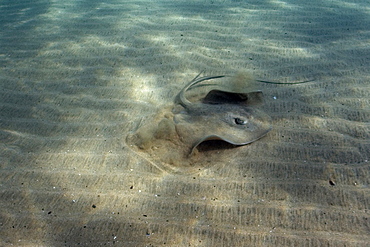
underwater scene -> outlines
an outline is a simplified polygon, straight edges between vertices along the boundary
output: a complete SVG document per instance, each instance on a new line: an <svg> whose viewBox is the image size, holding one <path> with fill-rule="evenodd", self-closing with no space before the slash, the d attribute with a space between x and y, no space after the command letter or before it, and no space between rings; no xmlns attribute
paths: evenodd
<svg viewBox="0 0 370 247"><path fill-rule="evenodd" d="M0 246L297 246L370 246L370 3L366 0L187 0L103 0L33 0L0 0Z"/></svg>

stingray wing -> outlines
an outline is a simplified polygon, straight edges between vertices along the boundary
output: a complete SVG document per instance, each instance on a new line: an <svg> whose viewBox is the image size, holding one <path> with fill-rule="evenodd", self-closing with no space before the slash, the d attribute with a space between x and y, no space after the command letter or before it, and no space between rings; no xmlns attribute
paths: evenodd
<svg viewBox="0 0 370 247"><path fill-rule="evenodd" d="M206 136L202 138L196 143L193 146L189 155L189 157L193 153L197 146L206 141L213 140L219 140L224 141L231 144L238 146L246 145L253 142L258 140L267 134L272 128L271 127L259 133L259 134L254 136L254 138L245 140L244 141L236 142L235 141L233 137L230 138L230 137L218 135L212 135Z"/></svg>
<svg viewBox="0 0 370 247"><path fill-rule="evenodd" d="M263 95L262 91L259 90L251 92L245 93L237 93L219 90L212 90L202 99L202 103L209 104L242 104L250 106L253 105L261 105L263 102Z"/></svg>

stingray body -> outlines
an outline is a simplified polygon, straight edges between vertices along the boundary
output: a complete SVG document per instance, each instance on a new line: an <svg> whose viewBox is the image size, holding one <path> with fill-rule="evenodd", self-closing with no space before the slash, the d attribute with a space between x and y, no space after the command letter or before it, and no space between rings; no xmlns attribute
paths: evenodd
<svg viewBox="0 0 370 247"><path fill-rule="evenodd" d="M188 173L196 172L215 164L223 164L229 160L229 154L214 156L226 146L213 143L205 143L204 148L198 148L201 143L210 140L218 140L235 145L244 145L255 141L267 134L271 129L269 116L257 108L262 103L262 92L253 88L249 79L242 76L231 77L229 81L226 76L199 77L199 75L185 86L175 98L174 105L163 109L151 119L147 119L134 133L128 135L126 140L130 147L154 166L162 170L174 173Z"/></svg>
<svg viewBox="0 0 370 247"><path fill-rule="evenodd" d="M232 77L223 75L199 77L200 73L182 89L174 100L174 105L164 108L151 118L143 118L144 123L133 133L128 135L126 140L130 147L154 166L161 170L173 173L187 173L198 172L203 169L218 164L224 164L230 161L233 154L220 150L227 146L213 142L204 143L209 140L219 140L237 146L249 144L263 137L271 130L271 118L258 107L262 104L262 92L255 87L257 83L284 84L295 84L304 83L309 81L286 83L254 80L247 74L238 74ZM200 148L201 143L205 144ZM214 155L219 153L223 155Z"/></svg>
<svg viewBox="0 0 370 247"><path fill-rule="evenodd" d="M242 88L238 87L222 86L219 84L209 84L215 88L209 92L200 102L192 102L187 99L185 95L187 91L196 88L201 82L218 79L226 77L225 75L198 78L199 75L182 89L175 99L175 103L181 105L182 109L174 111L174 121L176 126L176 130L184 143L190 147L190 156L196 147L201 143L208 140L221 140L234 145L244 145L256 141L268 133L271 129L269 116L255 107L262 102L262 92L258 90L248 91L251 90L249 85L245 84Z"/></svg>

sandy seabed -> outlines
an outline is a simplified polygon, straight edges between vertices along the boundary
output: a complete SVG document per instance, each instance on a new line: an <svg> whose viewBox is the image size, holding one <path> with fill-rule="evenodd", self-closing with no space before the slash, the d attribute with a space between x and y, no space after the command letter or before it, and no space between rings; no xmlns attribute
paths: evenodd
<svg viewBox="0 0 370 247"><path fill-rule="evenodd" d="M369 162L370 150L370 75L370 6L368 1L257 1L170 1L164 0L148 1L56 1L1 1L0 9L0 246L318 246L370 246L370 166ZM232 74L238 71L246 71L261 80L290 82L315 79L309 83L290 85L260 84L265 100L263 109L272 119L273 130L263 138L249 145L221 150L212 155L213 162L194 173L171 173L160 168L125 144L126 136L136 130L142 121L149 122L157 112L171 105L176 94L202 70L207 75Z"/></svg>

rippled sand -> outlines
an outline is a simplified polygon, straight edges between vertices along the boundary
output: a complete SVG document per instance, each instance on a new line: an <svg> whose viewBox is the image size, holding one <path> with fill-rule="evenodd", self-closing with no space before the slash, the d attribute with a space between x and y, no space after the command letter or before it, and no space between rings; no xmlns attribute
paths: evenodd
<svg viewBox="0 0 370 247"><path fill-rule="evenodd" d="M368 246L370 241L369 205L370 201L370 125L369 89L370 31L369 4L365 1L181 1L44 1L4 1L0 6L0 246L12 246L200 246ZM281 85L261 84L265 99L264 111L271 116L273 129L267 136L249 145L221 151L213 157L216 162L193 174L174 174L160 169L152 162L129 148L125 142L126 136L136 130L142 121L150 122L155 113L170 106L179 90L203 69L206 75L231 74L238 71L247 71L259 79L287 82L315 79L314 82L297 85Z"/></svg>

